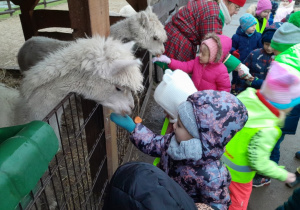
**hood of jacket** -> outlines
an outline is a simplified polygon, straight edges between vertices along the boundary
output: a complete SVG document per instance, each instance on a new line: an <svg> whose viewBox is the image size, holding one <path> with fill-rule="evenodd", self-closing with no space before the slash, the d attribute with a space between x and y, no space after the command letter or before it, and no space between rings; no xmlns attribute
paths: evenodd
<svg viewBox="0 0 300 210"><path fill-rule="evenodd" d="M137 162L129 162L119 167L114 174L108 187L108 192L104 204L103 210L115 210L119 209L126 210L134 210L147 209L151 210L162 209L172 209L176 210L187 209L196 210L196 207L192 199L184 190L181 186L172 179L163 171L157 167L147 163Z"/></svg>
<svg viewBox="0 0 300 210"><path fill-rule="evenodd" d="M236 34L237 34L241 36L250 37L244 32L246 31L243 31L240 25L237 29ZM252 36L256 34L258 32L255 30Z"/></svg>
<svg viewBox="0 0 300 210"><path fill-rule="evenodd" d="M247 109L239 99L233 95L229 93L224 91L204 90L195 93L188 97L187 101L191 102L193 107L193 111L195 116L199 134L202 147L202 158L194 164L199 165L207 164L214 161L219 160L223 154L226 145L233 137L239 130L241 130L247 121L248 118Z"/></svg>
<svg viewBox="0 0 300 210"><path fill-rule="evenodd" d="M257 90L253 88L247 88L247 89L238 95L237 97L246 107L248 111L248 120L246 124L245 123L245 127L250 128L277 126L281 123L278 117L271 112L269 108L264 105L260 100L257 95Z"/></svg>
<svg viewBox="0 0 300 210"><path fill-rule="evenodd" d="M232 42L231 38L228 37L224 35L219 35L215 33L209 33L204 37L203 41L204 40L211 38L214 39L217 44L218 48L217 57L216 55L215 63L222 62L228 54L232 47Z"/></svg>

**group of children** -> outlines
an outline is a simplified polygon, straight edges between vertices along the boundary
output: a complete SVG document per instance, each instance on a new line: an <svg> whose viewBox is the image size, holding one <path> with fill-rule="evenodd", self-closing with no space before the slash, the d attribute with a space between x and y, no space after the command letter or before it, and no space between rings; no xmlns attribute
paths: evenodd
<svg viewBox="0 0 300 210"><path fill-rule="evenodd" d="M145 153L154 157L160 157L159 167L182 187L196 203L204 203L217 209L247 209L248 203L253 185L252 181L257 173L264 176L291 183L296 180L295 174L287 171L270 159L272 151L281 135L281 129L287 114L300 103L300 12L293 13L287 23L274 22L271 26L267 26L267 18L272 8L270 0L259 0L256 11L256 16L245 14L240 18L240 25L232 39L226 36L212 33L206 35L199 48L199 54L196 59L184 62L173 59L164 55L153 58L153 62L165 62L171 70L181 69L173 72L167 71L162 86L156 90L155 95L162 95L157 101L173 119L173 132L163 135L155 134L141 123L141 118L132 119L128 116L124 116L112 113L111 120L131 133L130 139L136 147ZM250 74L245 69L247 76L242 79L236 73L230 85L229 75L223 61L229 52L236 56L250 69ZM190 74L194 86L189 83L185 83L187 77L175 72L181 71ZM234 89L236 95L229 93Z"/></svg>

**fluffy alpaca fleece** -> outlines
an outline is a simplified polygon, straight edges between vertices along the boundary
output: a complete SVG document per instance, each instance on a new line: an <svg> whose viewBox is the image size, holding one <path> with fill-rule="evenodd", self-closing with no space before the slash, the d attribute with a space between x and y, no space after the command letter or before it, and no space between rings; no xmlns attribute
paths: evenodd
<svg viewBox="0 0 300 210"><path fill-rule="evenodd" d="M131 91L136 92L141 91L143 87L142 83L143 77L140 71L141 61L135 58L131 51L133 44L132 42L124 44L117 40L96 36L92 38L80 39L71 43L69 46L58 50L54 53L49 54L46 58L34 66L28 71L24 72L24 77L20 89L20 99L15 108L9 107L15 115L15 119L13 125L18 124L26 123L33 120L41 120L70 92L74 92L88 99L96 101L118 113L126 113L130 114L131 110L134 106L134 102ZM60 120L61 112L57 114ZM1 106L5 101L1 100ZM6 91L1 91L1 95ZM1 118L1 127L3 122Z"/></svg>
<svg viewBox="0 0 300 210"><path fill-rule="evenodd" d="M1 109L0 114L0 127L5 127L10 126L14 124L14 110L13 108L14 106L15 108L19 101L20 95L19 91L15 89L8 87L3 84L0 83L0 105Z"/></svg>
<svg viewBox="0 0 300 210"><path fill-rule="evenodd" d="M138 13L123 20L122 20L111 26L110 30L110 36L115 38L121 40L135 41L137 45L145 49L149 50L152 54L157 55L163 54L165 50L163 43L167 40L167 36L163 26L155 13L153 13L150 5L146 10ZM71 42L62 41L54 39L43 37L33 37L26 41L24 45L20 49L18 55L18 61L21 71L25 71L36 64L40 61L44 59L48 54L55 51L68 46Z"/></svg>

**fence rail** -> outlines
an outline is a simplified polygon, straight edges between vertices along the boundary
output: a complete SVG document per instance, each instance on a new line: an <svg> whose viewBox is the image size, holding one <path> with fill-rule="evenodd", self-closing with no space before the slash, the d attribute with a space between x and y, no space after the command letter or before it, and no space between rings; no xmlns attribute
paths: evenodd
<svg viewBox="0 0 300 210"><path fill-rule="evenodd" d="M11 4L9 0L6 0L7 4L7 10L6 10L2 12L0 12L0 15L10 14L10 16L12 16L14 12L18 11L19 9L20 11L20 7L18 6L17 6L13 8L12 8ZM44 5L44 8L48 7L47 6L47 4L50 4L55 2L62 1L62 0L42 0L36 5Z"/></svg>

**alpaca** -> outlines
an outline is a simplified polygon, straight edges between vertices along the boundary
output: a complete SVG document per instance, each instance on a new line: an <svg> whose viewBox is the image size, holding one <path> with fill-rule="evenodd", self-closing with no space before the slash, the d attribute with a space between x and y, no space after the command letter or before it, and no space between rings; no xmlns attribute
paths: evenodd
<svg viewBox="0 0 300 210"><path fill-rule="evenodd" d="M138 46L142 48L147 49L151 53L155 55L160 55L164 53L165 49L163 43L167 40L167 36L163 26L159 20L156 14L152 12L151 6L148 6L146 10L139 12L134 15L122 20L111 26L110 31L110 36L116 39L130 41L135 41ZM17 56L19 65L22 72L27 70L33 66L46 57L46 55L59 49L68 46L70 42L57 40L49 38L43 37L32 37L31 39L27 40L23 46L20 49Z"/></svg>
<svg viewBox="0 0 300 210"><path fill-rule="evenodd" d="M45 59L35 65L28 71L24 72L24 77L20 89L20 98L15 106L10 107L11 113L15 113L13 125L26 123L33 120L41 120L70 92L74 92L87 99L93 100L121 114L130 114L131 110L134 106L134 101L131 91L135 93L143 89L142 81L143 77L140 71L141 61L135 58L131 51L134 43L130 42L125 44L118 40L97 36L85 39L83 38L71 43L67 46L47 55ZM0 127L6 122L1 119ZM6 92L4 89L0 94L2 95ZM59 120L62 113L58 113ZM2 112L7 112L10 110L2 110ZM4 103L1 99L0 106Z"/></svg>

